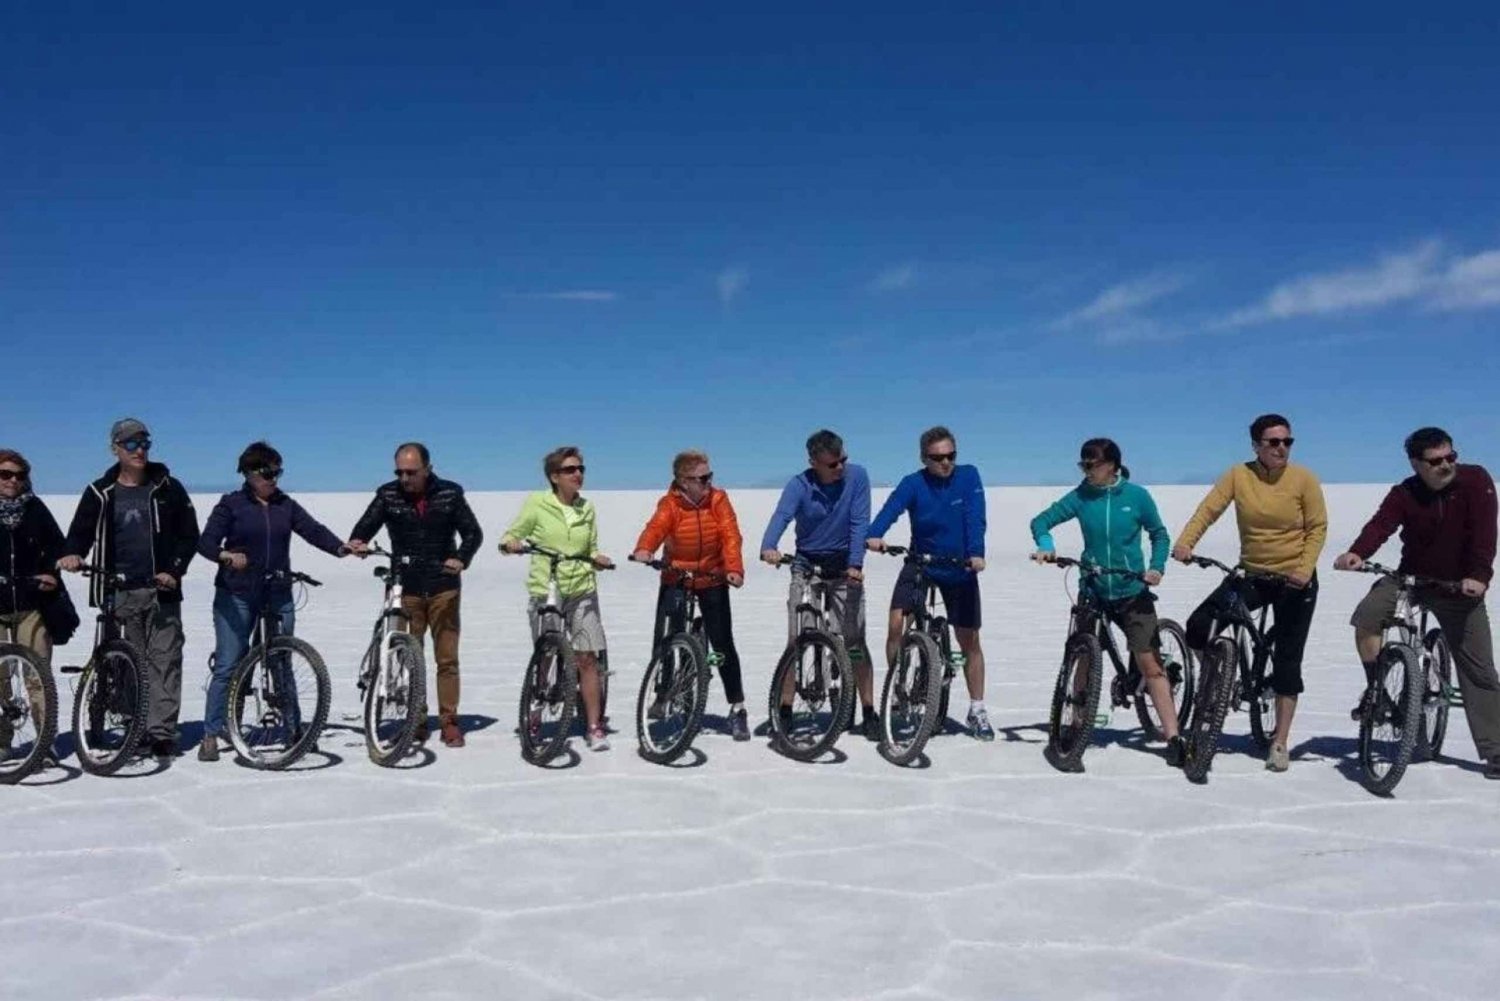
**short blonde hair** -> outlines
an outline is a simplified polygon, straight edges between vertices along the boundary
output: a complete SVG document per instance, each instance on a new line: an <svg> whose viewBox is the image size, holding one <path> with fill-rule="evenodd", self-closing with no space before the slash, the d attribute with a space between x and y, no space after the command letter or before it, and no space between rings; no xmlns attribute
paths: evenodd
<svg viewBox="0 0 1500 1001"><path fill-rule="evenodd" d="M673 479L680 477L686 469L701 464L708 464L710 460L708 455L704 451L690 449L679 452L673 459Z"/></svg>
<svg viewBox="0 0 1500 1001"><path fill-rule="evenodd" d="M573 458L582 459L581 452L577 446L565 445L554 449L545 455L543 461L545 482L551 483L550 478L552 474L559 472L566 459Z"/></svg>

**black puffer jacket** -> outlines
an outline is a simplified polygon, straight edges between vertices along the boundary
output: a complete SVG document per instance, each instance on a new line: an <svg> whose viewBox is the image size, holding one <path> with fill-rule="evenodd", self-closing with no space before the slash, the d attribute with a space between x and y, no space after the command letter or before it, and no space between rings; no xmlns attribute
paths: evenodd
<svg viewBox="0 0 1500 1001"><path fill-rule="evenodd" d="M0 587L0 614L33 611L40 609L42 593L20 582L43 573L61 579L55 565L63 553L64 537L52 514L43 502L33 495L26 498L19 523L12 529L0 522L0 573L12 581L12 586Z"/></svg>
<svg viewBox="0 0 1500 1001"><path fill-rule="evenodd" d="M442 564L446 559L457 558L467 567L482 544L483 532L458 484L432 476L421 498L409 496L400 489L399 481L391 481L381 486L350 534L351 539L370 542L383 526L390 537L392 551L398 556L410 556L413 563L401 570L401 584L407 593L426 596L458 588L461 582L458 575L444 572ZM425 502L424 513L418 514L419 502Z"/></svg>

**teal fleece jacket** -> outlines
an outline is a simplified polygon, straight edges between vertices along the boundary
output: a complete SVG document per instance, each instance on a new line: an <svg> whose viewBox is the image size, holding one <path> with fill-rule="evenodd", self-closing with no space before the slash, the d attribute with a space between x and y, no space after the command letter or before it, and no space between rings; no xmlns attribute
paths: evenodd
<svg viewBox="0 0 1500 1001"><path fill-rule="evenodd" d="M1140 542L1142 532L1150 536L1152 547L1150 569L1164 571L1170 547L1170 538L1149 492L1121 475L1110 487L1098 488L1084 482L1061 498L1032 520L1030 530L1037 546L1041 551L1054 552L1055 546L1049 530L1074 518L1079 520L1084 542L1082 559L1105 567L1124 568L1143 573L1147 569ZM1132 597L1144 590L1144 583L1113 575L1105 575L1095 579L1096 594L1106 600L1115 601Z"/></svg>

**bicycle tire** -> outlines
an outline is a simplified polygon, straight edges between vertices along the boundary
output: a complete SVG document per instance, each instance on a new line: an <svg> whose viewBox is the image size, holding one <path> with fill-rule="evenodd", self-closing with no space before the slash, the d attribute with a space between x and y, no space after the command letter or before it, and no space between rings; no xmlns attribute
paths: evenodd
<svg viewBox="0 0 1500 1001"><path fill-rule="evenodd" d="M51 751L56 732L58 707L55 682L48 664L27 647L12 643L0 643L0 664L18 662L26 676L12 680L7 676L8 686L19 683L19 692L12 688L7 693L6 704L12 699L19 700L20 705L0 704L0 724L5 727L4 756L0 758L0 784L16 784L42 767ZM33 734L30 739L30 747L23 754L11 755L17 733L15 722L30 717ZM37 705L32 699L38 689L41 695L41 719L37 720Z"/></svg>
<svg viewBox="0 0 1500 1001"><path fill-rule="evenodd" d="M686 633L676 633L664 641L643 676L636 707L636 724L639 753L646 761L663 765L670 764L689 749L701 729L709 688L708 654L698 638ZM663 702L667 711L680 710L671 717L651 719L649 713L658 700ZM669 665L672 669L669 683L661 678Z"/></svg>
<svg viewBox="0 0 1500 1001"><path fill-rule="evenodd" d="M1244 694L1248 702L1251 734L1256 747L1261 754L1265 754L1273 743L1275 732L1275 693L1271 685L1270 674L1272 667L1269 651L1261 663L1255 667L1247 666L1249 662L1243 659L1239 662L1243 676Z"/></svg>
<svg viewBox="0 0 1500 1001"><path fill-rule="evenodd" d="M1400 782L1411 759L1421 725L1425 681L1419 658L1414 648L1403 643L1388 643L1380 653L1381 684L1367 688L1359 730L1359 759L1361 783L1369 791L1377 795L1389 795ZM1375 731L1386 722L1391 723L1389 739L1381 740ZM1389 686L1394 673L1399 688L1393 695ZM1379 764L1382 760L1388 762L1382 772Z"/></svg>
<svg viewBox="0 0 1500 1001"><path fill-rule="evenodd" d="M909 631L903 634L896 665L887 673L881 696L880 713L882 732L878 751L888 762L905 767L920 756L938 724L944 667L940 648L931 637L919 631Z"/></svg>
<svg viewBox="0 0 1500 1001"><path fill-rule="evenodd" d="M1435 759L1439 757L1446 734L1451 706L1449 696L1454 689L1452 656L1447 640L1439 628L1430 629L1423 639L1423 652L1422 661L1424 677L1423 706L1423 723L1418 735L1414 756L1420 759Z"/></svg>
<svg viewBox="0 0 1500 1001"><path fill-rule="evenodd" d="M566 746L575 712L575 701L578 690L578 673L573 650L561 633L551 631L540 634L536 642L524 676L519 709L519 731L523 759L532 764L545 765L563 751ZM557 715L543 734L541 721L547 708L555 709ZM550 677L553 662L557 665L556 679ZM533 709L537 715L533 721Z"/></svg>
<svg viewBox="0 0 1500 1001"><path fill-rule="evenodd" d="M282 770L297 762L316 744L327 721L331 700L331 686L326 666L318 652L309 643L294 636L278 636L250 650L236 666L230 680L228 692L229 717L228 721L229 739L239 759L251 767L264 770ZM251 738L268 717L284 714L284 707L267 705L259 696L265 691L266 664L271 657L283 652L301 658L309 667L314 677L315 699L313 716L292 730L292 740L283 744L280 752L272 752L267 747L252 745ZM255 716L252 724L245 721L246 706L251 706Z"/></svg>
<svg viewBox="0 0 1500 1001"><path fill-rule="evenodd" d="M1188 646L1183 628L1174 620L1162 618L1158 621L1156 650L1171 687L1172 699L1180 731L1186 728L1186 720L1191 711L1196 684L1196 672L1191 650ZM1147 741L1165 740L1155 709L1148 692L1144 691L1134 700L1138 718Z"/></svg>
<svg viewBox="0 0 1500 1001"><path fill-rule="evenodd" d="M768 703L768 723L773 749L794 760L813 761L831 749L853 713L854 681L847 655L839 642L823 630L809 629L803 631L786 649L773 672ZM782 687L790 673L794 681L794 712L799 695L812 695L807 704L813 711L802 715L815 721L825 714L818 710L827 705L827 729L815 730L813 737L796 739L786 728L780 714ZM801 678L805 655L808 650L821 651L821 655L815 653L813 666L819 677L804 685Z"/></svg>
<svg viewBox="0 0 1500 1001"><path fill-rule="evenodd" d="M1183 767L1186 775L1193 782L1204 782L1212 764L1230 706L1235 697L1238 651L1234 641L1222 636L1212 640L1204 653L1198 677L1198 689L1187 731L1188 755Z"/></svg>
<svg viewBox="0 0 1500 1001"><path fill-rule="evenodd" d="M382 767L393 767L411 751L421 723L425 721L425 660L421 647L413 636L403 633L391 634L391 646L385 657L398 659L402 667L403 678L398 675L394 693L389 689L382 695L382 680L387 671L388 661L381 661L379 653L375 654L375 675L369 679L364 692L364 727L367 752L371 761ZM387 704L393 710L388 718L382 713ZM383 729L382 723L388 721L395 726Z"/></svg>
<svg viewBox="0 0 1500 1001"><path fill-rule="evenodd" d="M94 652L80 679L75 695L72 718L76 754L81 768L90 774L106 776L116 773L129 761L144 738L150 695L150 681L144 669L145 660L137 648L126 639L114 639L101 644ZM97 710L99 717L110 711L122 715L123 731L110 749L91 749L87 734L96 730L94 724L97 718L92 711L85 719L85 710ZM107 674L100 665L120 663ZM122 673L118 681L112 675Z"/></svg>
<svg viewBox="0 0 1500 1001"><path fill-rule="evenodd" d="M1102 685L1102 649L1097 638L1089 633L1077 632L1068 637L1053 694L1049 719L1047 752L1052 764L1061 771L1073 772L1082 770L1082 759L1091 739Z"/></svg>

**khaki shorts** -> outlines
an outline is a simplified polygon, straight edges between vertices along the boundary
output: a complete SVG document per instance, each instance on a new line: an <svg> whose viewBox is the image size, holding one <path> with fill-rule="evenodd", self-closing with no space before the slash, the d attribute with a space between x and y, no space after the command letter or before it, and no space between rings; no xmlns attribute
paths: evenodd
<svg viewBox="0 0 1500 1001"><path fill-rule="evenodd" d="M561 608L564 625L571 646L575 653L602 653L607 647L599 605L597 591L584 594L561 599ZM533 641L538 637L540 621L539 609L546 603L546 597L532 596L528 604L528 615Z"/></svg>
<svg viewBox="0 0 1500 1001"><path fill-rule="evenodd" d="M1133 654L1152 651L1158 648L1158 620L1152 598L1144 592L1109 609L1108 615L1111 621L1122 630L1126 638L1127 651Z"/></svg>
<svg viewBox="0 0 1500 1001"><path fill-rule="evenodd" d="M805 583L811 581L813 586L807 593L809 602L816 606L820 603L818 589L826 589L829 595L829 629L831 633L842 638L847 646L863 646L865 639L865 592L862 584L848 579L824 580L794 570L788 593L788 615L789 637L794 639L798 629L799 617L797 607L803 596Z"/></svg>

